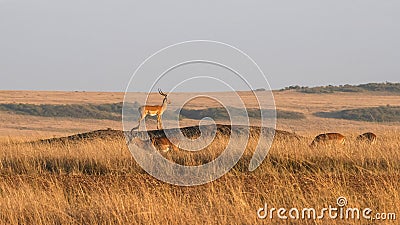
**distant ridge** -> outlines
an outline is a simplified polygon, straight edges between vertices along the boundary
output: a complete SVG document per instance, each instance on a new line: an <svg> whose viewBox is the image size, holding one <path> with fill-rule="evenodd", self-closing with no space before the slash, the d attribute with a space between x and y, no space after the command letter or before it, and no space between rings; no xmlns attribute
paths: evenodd
<svg viewBox="0 0 400 225"><path fill-rule="evenodd" d="M386 82L382 83L369 83L365 84L353 85L348 84L335 86L333 85L321 86L311 87L295 85L289 86L279 90L280 91L293 90L298 92L307 93L323 93L346 92L369 92L367 91L374 92L387 92L396 93L400 94L400 83L397 83Z"/></svg>
<svg viewBox="0 0 400 225"><path fill-rule="evenodd" d="M122 101L117 103L99 104L66 104L62 105L56 104L39 104L7 103L0 103L0 111L5 111L21 115L25 115L47 117L62 117L86 119L101 119L118 121L122 120L122 111L123 105ZM229 120L229 113L222 107L218 108L206 108L194 110L195 109L185 109L173 111L167 110L163 115L166 120L173 120L181 118L197 119L198 120L206 117L210 117L214 119ZM297 112L277 109L277 119L303 119L305 118L304 114ZM260 118L260 112L266 118L270 117L275 115L273 111L254 109L249 108L247 110L249 118ZM137 118L139 116L136 109L140 106L139 102L130 103L126 103L127 107L135 109L132 111L132 115ZM247 116L246 110L232 107L228 107L238 113L235 115Z"/></svg>

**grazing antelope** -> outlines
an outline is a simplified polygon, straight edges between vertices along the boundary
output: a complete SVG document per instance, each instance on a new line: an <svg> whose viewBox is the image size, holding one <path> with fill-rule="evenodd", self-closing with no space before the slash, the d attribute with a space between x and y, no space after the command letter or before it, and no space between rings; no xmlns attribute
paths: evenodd
<svg viewBox="0 0 400 225"><path fill-rule="evenodd" d="M343 134L335 133L323 133L325 134L320 134L314 138L314 139L310 145L310 147L314 147L320 143L333 143L342 144L342 146L345 142L345 136L341 135Z"/></svg>
<svg viewBox="0 0 400 225"><path fill-rule="evenodd" d="M167 152L172 149L172 150L177 151L179 150L179 147L172 143L171 142L167 137L153 137L149 139L145 140L143 140L136 136L131 139L137 146L143 149L148 149L152 147L159 151Z"/></svg>
<svg viewBox="0 0 400 225"><path fill-rule="evenodd" d="M138 108L139 114L138 124L137 127L132 128L132 130L131 131L135 129L139 129L141 121L148 115L153 116L157 116L157 129L162 129L162 123L161 119L162 115L166 109L167 108L167 104L170 104L166 94L161 91L161 89L158 89L159 94L163 96L165 96L161 105L145 105Z"/></svg>
<svg viewBox="0 0 400 225"><path fill-rule="evenodd" d="M171 142L167 137L161 137L155 138L155 136L152 140L152 143L155 148L160 151L167 152L172 149L172 150L177 151L179 150L179 147L172 143Z"/></svg>
<svg viewBox="0 0 400 225"><path fill-rule="evenodd" d="M362 134L358 136L357 136L356 140L359 141L364 141L369 143L372 144L376 143L377 137L374 133L370 132L367 132Z"/></svg>

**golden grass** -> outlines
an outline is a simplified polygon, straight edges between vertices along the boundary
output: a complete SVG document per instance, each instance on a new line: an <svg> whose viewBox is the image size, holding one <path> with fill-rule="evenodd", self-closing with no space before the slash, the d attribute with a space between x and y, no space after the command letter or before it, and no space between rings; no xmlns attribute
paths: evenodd
<svg viewBox="0 0 400 225"><path fill-rule="evenodd" d="M310 207L321 208L336 204L336 198L343 195L347 198L351 207L369 207L376 212L393 212L400 213L400 197L399 193L400 179L400 133L393 130L380 134L377 145L369 145L355 142L351 137L346 146L324 146L314 149L308 147L313 137L298 141L276 140L264 162L256 171L247 172L248 160L252 155L251 150L246 150L242 160L227 174L214 182L194 187L181 187L167 184L157 180L146 173L135 162L122 139L110 140L97 140L59 144L26 143L13 139L0 138L0 224L7 224L246 224L254 224L262 222L256 215L257 209L267 203L272 207ZM292 220L286 221L295 224L367 224L367 220ZM208 154L192 155L179 152L171 152L169 156L172 160L180 160L191 163L208 156ZM221 145L213 145L206 150L220 152ZM263 222L286 223L276 217L272 220L266 218Z"/></svg>

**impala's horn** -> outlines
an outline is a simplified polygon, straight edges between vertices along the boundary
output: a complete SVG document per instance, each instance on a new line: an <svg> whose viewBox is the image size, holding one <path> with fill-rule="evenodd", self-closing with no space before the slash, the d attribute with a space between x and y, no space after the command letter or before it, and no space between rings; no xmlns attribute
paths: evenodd
<svg viewBox="0 0 400 225"><path fill-rule="evenodd" d="M160 90L162 89L158 89L160 95L166 96L168 95L164 93Z"/></svg>

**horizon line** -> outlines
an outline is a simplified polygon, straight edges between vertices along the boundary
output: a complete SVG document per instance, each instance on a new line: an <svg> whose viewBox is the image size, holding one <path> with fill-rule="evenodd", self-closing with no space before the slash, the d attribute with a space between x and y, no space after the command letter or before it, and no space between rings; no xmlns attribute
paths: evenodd
<svg viewBox="0 0 400 225"><path fill-rule="evenodd" d="M400 84L400 82L394 82L386 81L384 82L370 82L366 83L350 84L344 84L334 85L330 84L324 85L311 86L307 86L296 84L294 84L277 89L268 89L261 87L251 90L234 90L239 92L254 91L280 91L285 89L286 88L294 87L307 88L330 87L328 86L337 87L348 85L353 86L355 86L373 84ZM0 91L27 91L48 92L96 92L117 93L125 93L125 91L123 90L84 90L80 89L76 90L58 89L59 90L43 89L0 89ZM177 91L174 93L188 93L193 92L197 93L222 92L232 92L230 91L219 91L216 90L212 91ZM149 92L143 91L135 91L135 93L147 93Z"/></svg>

